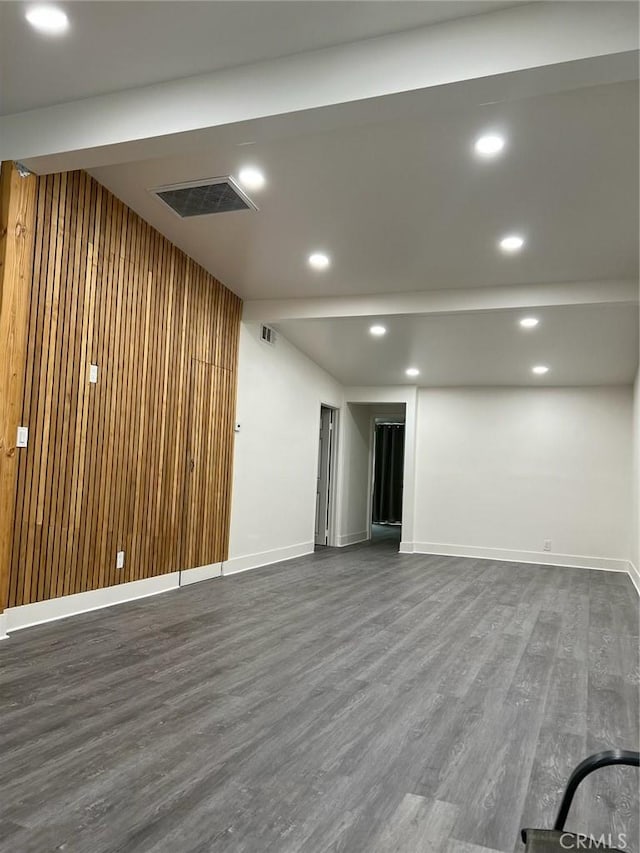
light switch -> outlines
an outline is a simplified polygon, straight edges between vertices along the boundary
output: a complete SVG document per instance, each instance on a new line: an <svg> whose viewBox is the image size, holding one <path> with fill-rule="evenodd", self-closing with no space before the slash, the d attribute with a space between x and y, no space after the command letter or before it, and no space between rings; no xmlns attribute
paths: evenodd
<svg viewBox="0 0 640 853"><path fill-rule="evenodd" d="M24 426L18 426L17 430L16 445L17 448L26 448L28 444L28 427Z"/></svg>
<svg viewBox="0 0 640 853"><path fill-rule="evenodd" d="M93 363L90 365L89 378L89 382L92 384L97 384L98 380L98 365Z"/></svg>
<svg viewBox="0 0 640 853"><path fill-rule="evenodd" d="M116 557L116 569L120 569L124 568L125 560L125 551L118 551Z"/></svg>

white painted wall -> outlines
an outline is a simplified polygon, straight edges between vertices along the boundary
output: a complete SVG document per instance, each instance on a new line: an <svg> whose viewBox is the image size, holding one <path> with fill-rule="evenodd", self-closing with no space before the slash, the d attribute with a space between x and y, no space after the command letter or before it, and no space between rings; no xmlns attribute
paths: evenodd
<svg viewBox="0 0 640 853"><path fill-rule="evenodd" d="M639 352L639 366L636 374L633 393L633 456L632 479L631 520L630 522L631 532L630 552L629 553L631 577L640 595L640 350ZM640 320L640 305L637 312Z"/></svg>
<svg viewBox="0 0 640 853"><path fill-rule="evenodd" d="M259 325L242 323L240 333L237 413L236 420L242 425L235 441L229 560L222 565L224 574L274 562L313 551L320 407L322 403L337 407L342 406L342 388L334 379L279 335L275 347L264 343L259 338Z"/></svg>
<svg viewBox="0 0 640 853"><path fill-rule="evenodd" d="M280 335L274 348L260 342L257 324L241 324L237 418L241 425L235 444L230 554L222 572L230 573L313 551L319 410L322 403L340 408L335 510L335 545L360 540L368 531L369 474L371 462L371 417L397 403L406 405L405 498L402 550L454 553L528 561L621 568L638 559L638 506L640 439L640 393L636 379L635 402L632 388L498 388L415 389L410 387L346 389ZM543 551L544 539L551 539L551 551Z"/></svg>
<svg viewBox="0 0 640 853"><path fill-rule="evenodd" d="M632 474L633 482L632 487L633 497L631 505L632 510L631 527L631 539L630 558L633 565L632 569L635 573L640 593L640 367L636 375L634 387L633 420L633 465Z"/></svg>
<svg viewBox="0 0 640 853"><path fill-rule="evenodd" d="M349 403L344 406L341 420L340 451L341 478L339 520L340 533L337 541L338 545L348 545L369 538L368 506L371 459L371 412L369 406Z"/></svg>
<svg viewBox="0 0 640 853"><path fill-rule="evenodd" d="M629 387L601 388L509 389L421 389L418 393L414 550L439 553L453 553L625 569L630 549L630 521L632 450L632 393ZM551 552L543 552L544 539L551 539Z"/></svg>

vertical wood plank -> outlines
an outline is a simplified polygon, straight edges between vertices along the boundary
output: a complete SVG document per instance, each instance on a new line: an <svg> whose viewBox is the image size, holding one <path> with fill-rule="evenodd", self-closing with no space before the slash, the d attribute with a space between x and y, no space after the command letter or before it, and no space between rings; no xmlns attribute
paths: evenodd
<svg viewBox="0 0 640 853"><path fill-rule="evenodd" d="M10 581L18 472L16 433L22 416L27 350L27 334L31 289L37 181L35 177L21 178L12 163L4 162L0 171L0 612L7 607Z"/></svg>
<svg viewBox="0 0 640 853"><path fill-rule="evenodd" d="M16 516L9 596L9 606L13 606L22 595L25 581L25 563L24 556L28 539L29 519L27 514L23 513L21 519ZM28 334L28 343L22 419L26 424L30 423L30 415L32 408L32 390L38 337L36 333L39 311L37 286L32 285L30 302ZM27 493L32 474L34 454L29 449L19 455L19 471L18 494ZM38 220L44 220L48 202L48 198L43 181L36 184L36 204ZM41 265L43 246L43 229L38 229L34 236L35 247L34 252L34 278Z"/></svg>

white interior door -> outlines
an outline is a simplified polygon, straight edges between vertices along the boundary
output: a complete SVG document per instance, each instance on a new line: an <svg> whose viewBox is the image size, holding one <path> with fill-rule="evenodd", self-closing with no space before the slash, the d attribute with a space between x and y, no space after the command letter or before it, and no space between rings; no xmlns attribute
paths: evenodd
<svg viewBox="0 0 640 853"><path fill-rule="evenodd" d="M328 537L330 501L331 471L333 428L333 409L321 405L319 436L318 456L317 493L316 508L315 545L327 545Z"/></svg>

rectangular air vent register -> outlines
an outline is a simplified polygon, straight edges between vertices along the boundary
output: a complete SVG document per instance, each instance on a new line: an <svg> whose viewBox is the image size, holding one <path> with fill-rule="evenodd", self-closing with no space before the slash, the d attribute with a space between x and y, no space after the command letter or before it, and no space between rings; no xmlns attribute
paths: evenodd
<svg viewBox="0 0 640 853"><path fill-rule="evenodd" d="M150 190L180 218L187 218L220 213L225 213L244 210L259 210L255 204L231 177L219 177L163 186Z"/></svg>
<svg viewBox="0 0 640 853"><path fill-rule="evenodd" d="M274 345L276 340L276 334L275 330L268 326L263 324L261 327L261 340L266 343Z"/></svg>

